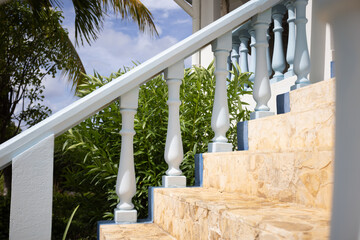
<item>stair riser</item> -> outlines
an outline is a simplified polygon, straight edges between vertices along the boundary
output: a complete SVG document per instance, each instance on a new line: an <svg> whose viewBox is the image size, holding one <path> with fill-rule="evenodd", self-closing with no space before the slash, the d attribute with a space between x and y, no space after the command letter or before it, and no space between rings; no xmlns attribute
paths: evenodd
<svg viewBox="0 0 360 240"><path fill-rule="evenodd" d="M254 196L264 197L270 200L278 200L284 202L292 202L327 209L331 209L331 201L333 182L333 160L334 156L332 151L322 151L316 152L305 152L265 153L243 152L225 154L204 154L204 173L203 186L207 188L215 188L227 192L238 192Z"/></svg>

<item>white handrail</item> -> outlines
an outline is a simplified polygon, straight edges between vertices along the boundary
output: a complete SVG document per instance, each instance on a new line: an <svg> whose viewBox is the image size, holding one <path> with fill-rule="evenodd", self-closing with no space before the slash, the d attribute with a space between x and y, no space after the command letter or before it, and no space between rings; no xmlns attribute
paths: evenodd
<svg viewBox="0 0 360 240"><path fill-rule="evenodd" d="M130 71L88 95L80 99L34 126L28 129L4 143L0 145L0 169L10 164L12 158L53 133L56 137L108 105L123 94L134 88L144 83L152 77L158 74L168 67L189 56L207 44L240 25L253 16L266 10L281 2L281 0L253 0L244 4L235 10L214 22L164 51Z"/></svg>

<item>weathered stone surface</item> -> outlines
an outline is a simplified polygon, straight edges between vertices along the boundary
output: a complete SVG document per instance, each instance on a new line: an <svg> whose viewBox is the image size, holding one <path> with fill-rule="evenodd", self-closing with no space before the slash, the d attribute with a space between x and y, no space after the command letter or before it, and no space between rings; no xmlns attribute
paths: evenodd
<svg viewBox="0 0 360 240"><path fill-rule="evenodd" d="M260 153L257 151L241 151L224 154L216 153L211 153L203 154L204 162L204 173L203 186L206 188L214 188L221 191L234 192L234 191L252 196L256 196L284 202L291 202L319 208L330 209L331 205L331 201L333 178L333 151L285 152L272 152Z"/></svg>
<svg viewBox="0 0 360 240"><path fill-rule="evenodd" d="M258 197L251 197L243 195L239 193L229 193L217 191L216 189L194 188L186 189L155 189L155 210L154 221L171 234L178 239L327 239L329 232L329 212L324 210L309 208L291 203L282 203L274 201L268 201Z"/></svg>
<svg viewBox="0 0 360 240"><path fill-rule="evenodd" d="M117 224L101 225L99 231L100 240L132 240L151 239L156 240L154 239L169 240L175 240L175 238L173 237L158 226L158 225L150 223L145 224Z"/></svg>

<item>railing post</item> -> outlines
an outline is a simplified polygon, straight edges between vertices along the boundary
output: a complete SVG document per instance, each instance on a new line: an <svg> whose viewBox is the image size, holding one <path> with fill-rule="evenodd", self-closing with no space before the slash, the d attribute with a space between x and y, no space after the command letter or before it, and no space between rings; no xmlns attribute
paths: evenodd
<svg viewBox="0 0 360 240"><path fill-rule="evenodd" d="M272 67L275 73L272 79L272 82L277 82L284 79L284 75L283 72L285 69L285 58L283 49L282 34L283 30L282 25L282 21L284 14L285 10L286 10L284 6L280 4L272 8L272 17L274 21L274 26L273 30L274 34L274 45L272 63Z"/></svg>
<svg viewBox="0 0 360 240"><path fill-rule="evenodd" d="M242 73L247 72L249 72L248 63L248 44L250 36L247 30L243 30L239 32L240 48L240 68Z"/></svg>
<svg viewBox="0 0 360 240"><path fill-rule="evenodd" d="M227 100L227 90L226 79L227 73L226 66L227 58L231 49L232 43L232 32L228 32L222 36L212 42L212 50L215 56L215 74L216 82L215 95L212 115L211 124L213 130L215 135L208 147L208 152L223 152L232 151L232 144L227 142L226 133L230 127L229 118L229 112Z"/></svg>
<svg viewBox="0 0 360 240"><path fill-rule="evenodd" d="M184 73L184 65L183 61L181 61L167 68L164 73L167 85L168 85L168 99L167 103L169 107L169 112L167 132L165 149L164 158L168 165L168 170L166 171L166 175L162 177L162 183L163 187L186 187L186 177L182 175L182 172L179 167L183 159L183 149L180 126L179 111L179 107L181 103L180 98L180 87Z"/></svg>
<svg viewBox="0 0 360 240"><path fill-rule="evenodd" d="M251 26L248 32L249 32L251 41L250 40L251 54L249 69L249 73L250 71L252 74L249 79L250 81L254 82L255 78L255 74L256 58L256 50L255 45L256 43L255 30L253 26L253 21L251 25Z"/></svg>
<svg viewBox="0 0 360 240"><path fill-rule="evenodd" d="M119 223L122 222L137 222L137 212L134 207L132 200L136 192L136 185L134 161L133 144L133 136L135 135L134 124L134 118L138 104L139 87L135 87L135 88L124 94L120 98L120 111L122 115L122 128L120 132L121 136L121 147L120 160L116 185L116 192L120 200L120 201L114 211L115 222Z"/></svg>
<svg viewBox="0 0 360 240"><path fill-rule="evenodd" d="M271 91L270 87L269 76L267 66L267 61L266 54L268 45L267 38L267 30L269 26L271 19L271 9L270 9L253 17L254 29L255 29L256 41L255 48L256 46L256 58L255 79L253 91L253 96L256 103L255 112L252 112L250 117L253 119L274 115L274 112L269 112L270 109L267 104L271 96Z"/></svg>
<svg viewBox="0 0 360 240"><path fill-rule="evenodd" d="M12 159L12 184L10 214L10 239L51 239L52 211L53 185L53 167L54 145L54 135L52 134Z"/></svg>
<svg viewBox="0 0 360 240"><path fill-rule="evenodd" d="M307 41L306 30L306 25L307 21L306 16L306 6L309 0L295 0L296 16L296 21L295 19L296 27L296 39L295 46L294 67L294 71L297 76L297 79L295 83L290 89L293 90L309 85L310 81L308 79L308 75L310 72L310 60Z"/></svg>
<svg viewBox="0 0 360 240"><path fill-rule="evenodd" d="M285 79L294 75L294 69L293 62L294 64L295 46L295 18L295 13L294 0L289 0L285 2L285 5L288 11L288 20L287 18L289 32L288 30L288 40L286 58L287 62L289 65L288 71L284 74Z"/></svg>

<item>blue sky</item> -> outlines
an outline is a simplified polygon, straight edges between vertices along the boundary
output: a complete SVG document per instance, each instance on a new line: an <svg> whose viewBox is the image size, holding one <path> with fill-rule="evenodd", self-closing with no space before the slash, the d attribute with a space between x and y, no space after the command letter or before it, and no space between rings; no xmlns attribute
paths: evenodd
<svg viewBox="0 0 360 240"><path fill-rule="evenodd" d="M152 37L146 34L139 32L136 24L131 22L121 20L113 14L109 14L105 21L103 30L96 42L92 43L91 46L86 45L76 48L82 60L88 75L93 74L95 70L102 75L106 76L124 66L130 67L133 66L132 61L136 61L143 62L190 35L192 31L192 24L191 17L185 12L172 0L144 0L142 1L153 14L156 26L159 33L159 37ZM58 78L54 79L48 77L45 82L45 99L44 103L52 109L53 113L68 105L76 100L70 86L65 79ZM68 29L71 40L75 43L74 30L74 10L69 0L64 0L63 9L65 18L63 23L64 27Z"/></svg>

